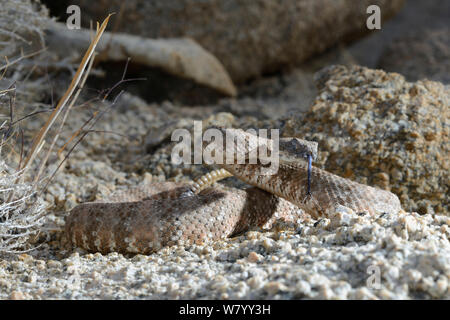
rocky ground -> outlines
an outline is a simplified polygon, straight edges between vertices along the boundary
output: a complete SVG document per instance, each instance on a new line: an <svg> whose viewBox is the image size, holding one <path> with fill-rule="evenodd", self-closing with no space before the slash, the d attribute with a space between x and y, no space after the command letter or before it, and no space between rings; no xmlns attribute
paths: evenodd
<svg viewBox="0 0 450 320"><path fill-rule="evenodd" d="M73 152L44 194L48 218L42 233L31 241L38 247L30 252L0 257L0 299L450 299L450 217L448 208L449 134L449 107L450 89L443 79L440 68L422 68L416 78L353 65L372 50L367 37L346 48L333 50L310 61L307 65L291 69L239 86L237 98L225 98L207 105L186 105L169 101L150 103L130 93L124 93L96 126L97 132L90 133ZM278 224L270 230L254 230L233 238L210 243L165 248L149 256L91 253L69 246L63 230L68 212L79 203L101 199L117 190L144 183L159 181L188 181L209 170L202 166L173 166L169 160L173 145L169 136L175 128L192 129L193 120L202 120L204 126L219 125L245 128L279 128L284 136L294 135L318 141L320 153L316 165L348 178L389 190L399 196L404 210L397 215L387 213L374 217L339 211L318 220L306 217L291 225ZM73 111L63 133L64 138L69 136L92 115L93 106L81 106ZM31 132L41 127L45 118L43 114L29 122L27 129ZM236 187L246 187L235 179L228 179L222 183ZM384 60L402 64L401 57L386 56ZM445 83L421 80L426 77ZM424 56L434 50L424 50ZM432 44L441 44L440 38ZM391 43L389 36L384 45Z"/></svg>
<svg viewBox="0 0 450 320"><path fill-rule="evenodd" d="M1 261L1 297L17 299L234 299L406 299L449 298L449 286L450 260L449 251L450 217L403 213L397 216L383 216L376 219L336 213L328 218L317 221L306 220L297 228L290 231L249 232L242 236L212 244L183 247L176 246L167 248L148 256L139 255L128 257L115 253L106 255L86 253L79 250L62 251L58 244L47 243L37 253L19 255L13 259Z"/></svg>
<svg viewBox="0 0 450 320"><path fill-rule="evenodd" d="M35 251L1 260L1 298L128 299L192 299L203 298L236 299L248 298L261 299L352 299L449 298L450 256L450 217L441 214L448 212L445 181L446 163L436 154L443 143L438 139L448 139L448 117L432 118L438 135L426 141L426 129L410 127L412 122L408 112L421 114L426 122L427 115L439 112L445 115L444 100L448 100L449 90L439 83L431 82L408 83L399 75L357 67L349 68L335 66L317 75L317 82L320 92L311 109L302 120L296 118L273 120L247 116L239 117L226 112L217 112L204 120L204 124L267 127L283 123L286 135L298 127L294 121L309 121L308 132L315 132L318 141L324 133L331 141L322 143L319 165L359 180L370 182L372 177L381 177L380 187L390 188L409 197L401 197L405 211L397 215L385 214L376 218L341 212L319 220L308 218L289 228L278 228L268 231L252 231L232 239L199 245L170 247L148 256L126 256L115 253L106 255L88 253L68 246L62 229L67 211L80 202L100 199L115 190L142 183L167 180L187 180L205 171L199 166L173 167L169 157L172 144L163 138L170 133L170 126L190 128L190 119L200 119L205 107L189 108L190 116L180 115L180 109L168 103L163 110L157 105L147 105L138 99L125 96L119 102L115 110L107 114L97 129L128 133L131 142L118 135L94 134L84 141L49 187L45 200L53 206L47 228L52 229L38 240L40 247ZM364 125L375 132L384 128L388 135L380 143L365 143ZM397 139L394 133L411 137L409 130L417 133L412 141L421 147L409 149ZM391 116L379 118L371 106L381 103L377 99L387 101L384 106ZM359 120L355 117L344 117L353 121L336 121L332 115L343 114L342 110L360 115ZM437 183L442 187L433 191L430 199L419 191L426 187L426 180L433 188ZM322 107L325 99L332 107L319 118L310 115ZM71 123L75 127L88 115L78 112ZM417 97L426 103L417 107L428 111L413 112ZM411 206L422 205L427 209L421 214L412 211ZM423 145L427 147L428 160L425 165L421 159ZM405 168L414 167L413 173L397 177L394 172L405 172ZM396 117L403 117L404 128L394 126ZM406 154L396 162L389 159L402 152ZM404 91L402 100L398 100L396 90ZM442 158L450 151L440 148ZM354 134L356 139L346 139L346 134ZM151 139L156 133L162 141ZM367 165L367 161L376 161L373 166ZM432 178L445 180L432 183ZM353 162L354 167L341 164ZM211 106L215 112L221 107Z"/></svg>

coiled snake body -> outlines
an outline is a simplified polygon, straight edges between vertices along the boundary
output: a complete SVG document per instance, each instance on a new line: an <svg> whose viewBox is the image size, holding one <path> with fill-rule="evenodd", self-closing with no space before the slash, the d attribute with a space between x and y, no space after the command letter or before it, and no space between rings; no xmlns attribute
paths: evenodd
<svg viewBox="0 0 450 320"><path fill-rule="evenodd" d="M277 173L272 175L260 175L261 164L222 164L221 167L236 177L256 187L243 190L212 187L204 188L198 193L194 193L198 185L168 182L152 184L131 189L116 195L103 202L92 202L79 205L72 210L66 220L66 233L70 242L89 251L133 253L149 254L165 246L186 242L199 242L224 238L245 231L252 227L270 227L276 219L283 218L288 221L295 221L302 212L309 214L314 217L325 216L335 211L338 206L348 207L356 212L366 212L372 215L384 212L395 214L401 209L399 199L393 193L354 182L313 166L310 172L311 188L308 194L308 165L304 158L306 152L316 156L317 151L306 141L295 139L300 145L301 149L287 150L289 154L295 153L294 161L280 161ZM249 138L242 130L232 130L233 134Z"/></svg>

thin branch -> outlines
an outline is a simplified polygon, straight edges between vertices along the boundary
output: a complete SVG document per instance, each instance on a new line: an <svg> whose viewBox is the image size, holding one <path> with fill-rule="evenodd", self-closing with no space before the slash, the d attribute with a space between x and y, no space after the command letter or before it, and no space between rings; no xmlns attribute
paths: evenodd
<svg viewBox="0 0 450 320"><path fill-rule="evenodd" d="M5 70L9 67L16 63L21 61L21 60L29 58L41 53L45 51L46 49L46 47L35 52L25 55L22 53L20 57L10 62L7 58L6 56L5 59L7 63L5 65L1 66L0 67L0 71Z"/></svg>
<svg viewBox="0 0 450 320"><path fill-rule="evenodd" d="M132 138L131 136L127 135L112 131L106 130L86 130L82 132L93 133L104 133L111 134L119 136L128 140L131 140Z"/></svg>
<svg viewBox="0 0 450 320"><path fill-rule="evenodd" d="M94 126L100 119L105 113L111 109L113 105L115 105L119 97L122 95L123 91L121 91L116 97L112 103L100 113L98 115L94 120L88 130L84 131L80 138L78 139L68 152L64 158L59 164L55 170L52 174L42 190L43 190L44 193L50 182L56 174L59 169L62 165L65 162L76 147L84 138L88 133L92 132L92 129Z"/></svg>
<svg viewBox="0 0 450 320"><path fill-rule="evenodd" d="M52 151L55 144L58 139L70 111L78 97L80 93L83 88L93 64L95 57L95 51L89 62L86 72L85 72L78 89L67 108L66 107L65 113L62 120L58 130L57 131L49 148L46 155L43 159L37 174L34 180L34 184L38 182L44 168Z"/></svg>
<svg viewBox="0 0 450 320"><path fill-rule="evenodd" d="M69 144L82 132L84 132L83 130L85 126L86 126L95 118L98 113L98 111L96 111L88 118L90 119L86 120L80 128L74 132L67 142L57 151L57 152L59 156L64 150L67 146Z"/></svg>
<svg viewBox="0 0 450 320"><path fill-rule="evenodd" d="M77 71L68 88L56 107L45 124L41 129L32 145L31 149L28 155L23 164L22 168L27 169L32 162L35 158L38 150L38 146L42 145L44 138L49 130L75 90L82 77L84 71L95 50L96 47L108 23L109 19L111 15L109 15L103 22L101 26L97 25L97 31L96 35L94 39L91 43L79 66ZM20 176L18 180L20 182Z"/></svg>

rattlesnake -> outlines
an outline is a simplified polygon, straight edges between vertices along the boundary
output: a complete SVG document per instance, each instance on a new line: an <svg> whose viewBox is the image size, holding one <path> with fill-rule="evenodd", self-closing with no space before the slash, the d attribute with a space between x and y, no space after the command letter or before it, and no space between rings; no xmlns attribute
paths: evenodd
<svg viewBox="0 0 450 320"><path fill-rule="evenodd" d="M317 144L294 138L290 139L281 139L280 152L281 156L277 173L272 175L263 175L259 174L264 166L259 163L229 164L220 164L222 169L203 177L193 184L188 184L169 182L157 183L136 187L115 195L102 202L92 202L79 205L72 210L66 220L66 233L70 242L89 251L133 253L149 254L163 247L179 243L189 243L221 239L247 230L252 227L268 228L279 218L289 221L295 221L303 212L315 218L333 213L339 206L348 207L357 213L366 212L372 215L384 212L396 214L401 208L400 202L396 195L389 192L354 182L315 167L310 168L310 189L308 185L308 162L304 160L305 154L315 158L317 154ZM213 187L208 187L211 183L230 174L255 187L243 190ZM241 130L227 130L233 135L246 138L245 151L247 158L250 150L256 147L247 139L252 136ZM267 139L258 141L257 147L262 142L271 150L273 140Z"/></svg>

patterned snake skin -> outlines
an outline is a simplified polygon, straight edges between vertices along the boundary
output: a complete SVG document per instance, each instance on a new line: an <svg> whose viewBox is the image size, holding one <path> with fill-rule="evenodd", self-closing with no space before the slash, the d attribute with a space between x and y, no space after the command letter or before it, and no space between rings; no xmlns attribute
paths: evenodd
<svg viewBox="0 0 450 320"><path fill-rule="evenodd" d="M315 217L326 216L334 212L340 206L351 208L355 212L366 212L372 215L384 212L395 214L401 209L399 198L390 192L360 184L314 167L311 172L311 194L307 195L307 162L299 161L294 164L280 164L276 175L257 175L261 166L257 164L225 164L220 166L247 183L256 187L244 190L209 187L196 194L192 192L192 185L168 182L148 185L131 189L111 197L107 201L86 203L79 205L72 210L66 220L66 233L71 244L88 250L104 253L112 252L149 254L165 246L186 243L196 243L224 238L243 232L253 227L269 228L277 219L282 218L288 221L295 221L304 212Z"/></svg>

